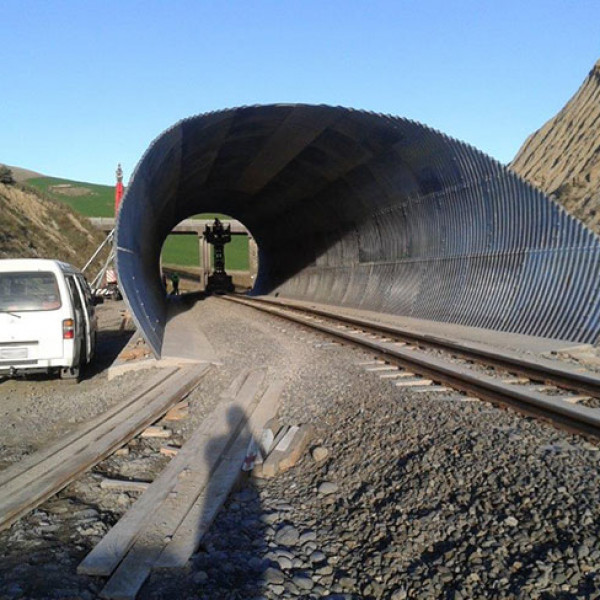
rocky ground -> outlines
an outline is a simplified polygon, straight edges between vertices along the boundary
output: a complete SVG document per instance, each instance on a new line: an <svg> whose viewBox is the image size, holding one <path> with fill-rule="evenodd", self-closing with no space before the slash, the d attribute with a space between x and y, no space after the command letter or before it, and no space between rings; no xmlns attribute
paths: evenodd
<svg viewBox="0 0 600 600"><path fill-rule="evenodd" d="M600 234L600 154L598 150L600 139L600 61L597 61L579 89L561 111L530 136L525 142L510 165L510 168L534 185L553 197L573 215L582 221L597 234Z"/></svg>
<svg viewBox="0 0 600 600"><path fill-rule="evenodd" d="M452 393L418 394L396 387L358 364L370 358L362 351L328 343L326 338L243 307L212 299L203 304L203 327L222 354L222 366L213 367L190 397L190 417L173 425L175 443L182 443L216 404L219 394L242 368L266 366L269 381L281 376L286 382L281 417L288 424L311 422L316 430L311 447L325 448L326 457L307 454L295 468L270 480L246 479L228 501L187 569L154 573L141 590L140 598L379 598L600 598L599 484L598 447L534 421ZM99 481L106 475L151 480L169 459L158 453L159 441L133 440L126 456L112 456L6 532L0 533L0 598L95 598L105 580L76 575L77 564L134 500L137 494L100 490ZM27 415L37 404L31 402L14 427L27 430ZM124 392L140 374L130 374L118 379ZM109 384L97 373L97 389L110 389ZM12 448L9 443L0 453L6 463ZM13 382L5 384L29 390L31 383ZM52 412L45 403L41 411Z"/></svg>

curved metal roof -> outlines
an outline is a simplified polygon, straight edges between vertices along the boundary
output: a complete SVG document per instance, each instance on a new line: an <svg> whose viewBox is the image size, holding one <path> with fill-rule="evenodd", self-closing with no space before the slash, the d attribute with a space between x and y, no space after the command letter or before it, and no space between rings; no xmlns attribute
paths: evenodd
<svg viewBox="0 0 600 600"><path fill-rule="evenodd" d="M254 291L487 328L594 343L600 332L600 303L597 292L600 270L600 240L552 201L496 161L465 144L415 122L401 118L338 107L293 104L243 107L195 116L175 124L152 143L138 164L121 205L116 232L119 280L136 321L153 350L160 355L166 310L159 274L160 249L171 228L190 215L206 212L223 212L245 223L259 245L259 273Z"/></svg>

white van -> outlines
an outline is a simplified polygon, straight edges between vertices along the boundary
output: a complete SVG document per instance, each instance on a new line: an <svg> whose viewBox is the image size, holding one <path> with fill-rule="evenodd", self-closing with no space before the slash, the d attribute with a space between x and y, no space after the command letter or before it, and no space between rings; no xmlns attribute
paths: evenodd
<svg viewBox="0 0 600 600"><path fill-rule="evenodd" d="M54 260L40 259L0 259L0 375L13 375L38 372L58 373L64 379L79 379L80 369L92 360L96 340L97 320L89 287L82 273L71 265Z"/></svg>

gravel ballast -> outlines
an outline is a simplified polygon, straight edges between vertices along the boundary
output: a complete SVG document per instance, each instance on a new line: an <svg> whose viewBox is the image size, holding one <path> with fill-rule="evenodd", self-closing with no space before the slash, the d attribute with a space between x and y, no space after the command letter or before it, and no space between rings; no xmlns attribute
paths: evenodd
<svg viewBox="0 0 600 600"><path fill-rule="evenodd" d="M312 423L316 433L309 449L296 467L269 480L245 479L240 488L231 495L186 570L154 572L141 590L139 598L386 598L600 598L600 584L596 566L600 560L598 447L551 427L481 402L467 402L458 393L418 394L399 388L358 364L372 357L359 349L329 344L324 336L218 298L201 302L203 328L221 355L222 365L213 367L189 398L190 418L172 424L175 444L183 443L215 405L219 395L242 368L266 367L268 382L279 376L286 382L279 418L286 424ZM100 490L99 481L103 475L152 480L169 459L157 453L160 440L136 440L128 447L128 455L110 458L0 536L0 598L94 598L105 580L75 575L76 565L134 500L137 494Z"/></svg>

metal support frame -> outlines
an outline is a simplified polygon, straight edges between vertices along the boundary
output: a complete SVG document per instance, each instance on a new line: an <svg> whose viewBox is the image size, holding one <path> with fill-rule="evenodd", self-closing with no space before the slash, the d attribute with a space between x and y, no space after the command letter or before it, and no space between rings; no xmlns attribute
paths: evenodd
<svg viewBox="0 0 600 600"><path fill-rule="evenodd" d="M102 242L82 269L83 274L108 243L112 243L114 238L115 230L116 229L112 229L108 234L104 241Z"/></svg>
<svg viewBox="0 0 600 600"><path fill-rule="evenodd" d="M96 250L86 264L82 269L82 272L85 272L105 247L109 244L112 244L108 255L100 270L90 283L91 290L97 290L100 286L111 264L114 263L116 255L115 249L113 243L114 241L115 229L112 229L105 239Z"/></svg>

